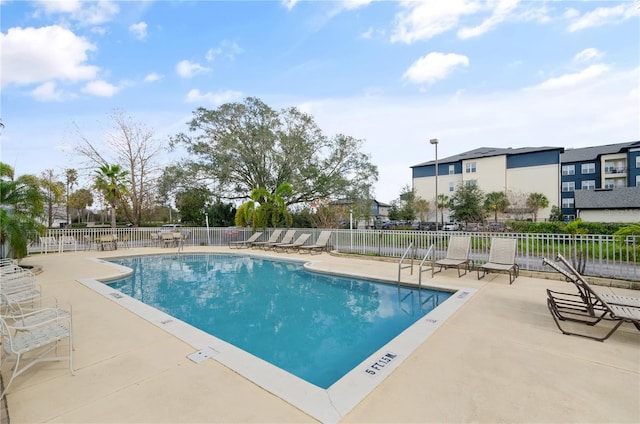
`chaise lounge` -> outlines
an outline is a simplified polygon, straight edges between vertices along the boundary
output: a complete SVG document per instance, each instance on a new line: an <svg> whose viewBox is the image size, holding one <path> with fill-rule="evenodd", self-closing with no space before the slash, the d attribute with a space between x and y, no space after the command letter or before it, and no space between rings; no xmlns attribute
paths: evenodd
<svg viewBox="0 0 640 424"><path fill-rule="evenodd" d="M478 279L482 279L487 274L491 272L507 272L509 275L510 285L519 275L519 266L515 263L515 259L517 251L517 239L511 238L503 238L493 237L491 241L489 256L488 262L477 267ZM480 271L482 271L482 275L480 275Z"/></svg>
<svg viewBox="0 0 640 424"><path fill-rule="evenodd" d="M470 264L469 256L471 244L471 236L451 236L449 242L445 258L435 261L435 264L433 268L432 275L442 271L442 269L453 268L457 268L459 277L466 275L469 268L469 262ZM435 272L435 265L439 265L439 270ZM461 269L464 269L464 273L461 273Z"/></svg>

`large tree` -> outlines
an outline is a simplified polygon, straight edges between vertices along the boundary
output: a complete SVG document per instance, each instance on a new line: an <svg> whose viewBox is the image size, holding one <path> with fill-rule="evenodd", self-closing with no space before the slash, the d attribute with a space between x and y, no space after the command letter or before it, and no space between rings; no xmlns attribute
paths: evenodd
<svg viewBox="0 0 640 424"><path fill-rule="evenodd" d="M87 207L93 205L93 195L91 191L85 188L82 188L70 194L68 203L69 207L75 211L78 217L78 222L81 222L81 214L87 211ZM88 215L87 220L88 222Z"/></svg>
<svg viewBox="0 0 640 424"><path fill-rule="evenodd" d="M45 229L37 222L44 210L44 201L40 188L40 182L37 177L30 175L24 175L14 179L14 169L6 164L0 162L0 245L2 249L2 256L11 256L15 258L21 258L27 255L27 247L30 237L34 237ZM4 251L4 246L8 246L8 252Z"/></svg>
<svg viewBox="0 0 640 424"><path fill-rule="evenodd" d="M353 202L363 199L371 200L370 190L378 175L377 167L370 162L370 156L361 152L362 141L346 135L340 134L330 137L326 136L316 124L311 116L294 107L276 111L258 99L249 97L240 103L227 103L214 110L199 108L193 113L188 134L182 133L172 137L170 146L183 146L190 156L186 161L166 169L164 174L161 195L171 195L172 190L180 191L188 184L205 184L218 199L249 199L254 189L263 189L272 194L285 182L295 188L295 193L286 199L288 204L311 202L318 198L347 199Z"/></svg>
<svg viewBox="0 0 640 424"><path fill-rule="evenodd" d="M504 192L490 192L486 197L484 202L484 206L487 211L494 213L494 222L497 222L498 218L498 213L504 213L508 208L510 204L509 200Z"/></svg>
<svg viewBox="0 0 640 424"><path fill-rule="evenodd" d="M111 224L112 228L116 228L116 207L122 204L123 197L127 194L127 179L128 173L118 165L107 165L105 164L98 169L95 174L95 188L99 190L103 195L105 200L111 207Z"/></svg>
<svg viewBox="0 0 640 424"><path fill-rule="evenodd" d="M78 131L77 135L80 140L76 149L77 153L87 159L89 169L106 165L116 164L128 173L128 178L126 182L126 190L123 194L123 200L120 204L122 211L129 221L136 227L141 223L144 209L151 209L155 199L157 179L161 171L159 164L159 156L164 147L163 143L154 138L154 132L142 123L138 122L119 109L111 113L112 128L108 133L104 142L91 141Z"/></svg>
<svg viewBox="0 0 640 424"><path fill-rule="evenodd" d="M476 184L459 184L452 198L452 204L450 208L452 210L452 214L455 220L468 224L470 222L484 222L485 211L482 204L484 198L484 194Z"/></svg>

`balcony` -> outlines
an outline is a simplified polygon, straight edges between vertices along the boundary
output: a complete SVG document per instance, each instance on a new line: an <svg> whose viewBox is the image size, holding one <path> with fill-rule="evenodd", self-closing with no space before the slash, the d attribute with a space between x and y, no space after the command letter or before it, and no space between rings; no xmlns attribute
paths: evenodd
<svg viewBox="0 0 640 424"><path fill-rule="evenodd" d="M605 166L604 170L605 174L610 175L614 174L619 175L626 175L627 171L627 167L621 167Z"/></svg>

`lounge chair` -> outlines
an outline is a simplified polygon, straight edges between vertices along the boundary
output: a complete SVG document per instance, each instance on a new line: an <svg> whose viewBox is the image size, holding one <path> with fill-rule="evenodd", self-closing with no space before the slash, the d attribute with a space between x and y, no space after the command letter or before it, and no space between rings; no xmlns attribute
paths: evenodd
<svg viewBox="0 0 640 424"><path fill-rule="evenodd" d="M297 250L310 238L311 234L305 233L299 236L294 242L290 243L280 243L273 246L275 251L289 252L290 251Z"/></svg>
<svg viewBox="0 0 640 424"><path fill-rule="evenodd" d="M494 272L507 272L509 275L510 285L519 275L519 266L515 263L515 259L517 251L517 239L511 238L496 238L491 239L490 249L488 262L477 267L478 279L484 278L487 273ZM482 271L482 275L480 275L480 271Z"/></svg>
<svg viewBox="0 0 640 424"><path fill-rule="evenodd" d="M471 236L451 236L449 242L445 258L437 261L435 261L432 274L440 272L444 269L456 267L457 268L459 277L466 274L469 268L469 262L470 264L469 256L471 244ZM435 271L435 265L440 265L439 271ZM461 273L461 269L464 269L464 273Z"/></svg>
<svg viewBox="0 0 640 424"><path fill-rule="evenodd" d="M634 305L639 305L638 298L603 294L596 292L589 284L562 256L558 255L556 259L564 264L567 270L562 269L556 264L543 257L543 265L548 265L565 276L567 280L575 284L578 290L578 294L557 292L547 289L547 305L558 328L563 334L575 335L600 341L606 340L624 323L632 323L640 332L640 307ZM584 333L577 333L561 326L560 321L574 322L594 326L602 321L608 321L616 323L604 336L600 337ZM606 298L621 302L625 302L628 304L618 304L610 303Z"/></svg>
<svg viewBox="0 0 640 424"><path fill-rule="evenodd" d="M298 249L299 253L303 253L307 252L311 254L314 252L320 253L325 250L329 250L329 243L331 239L332 231L322 231L318 237L318 238L314 244L300 246Z"/></svg>
<svg viewBox="0 0 640 424"><path fill-rule="evenodd" d="M269 240L258 242L253 242L251 247L254 248L258 248L277 243L279 239L282 234L282 230L281 229L277 229L273 231L273 232L268 239Z"/></svg>
<svg viewBox="0 0 640 424"><path fill-rule="evenodd" d="M3 365L10 357L15 357L15 363L9 380L0 396L0 399L6 394L14 379L38 363L48 361L59 361L68 359L70 371L73 375L72 354L72 322L70 313L57 309L45 309L26 313L20 316L0 316L0 336L2 340L2 361ZM68 339L68 355L49 356L48 354L54 351L58 355L58 342L66 338ZM38 351L37 355L23 358L24 355L34 351Z"/></svg>
<svg viewBox="0 0 640 424"><path fill-rule="evenodd" d="M228 245L229 245L229 248L248 248L261 237L263 233L261 232L256 232L250 236L247 240L239 241L230 241Z"/></svg>
<svg viewBox="0 0 640 424"><path fill-rule="evenodd" d="M288 230L283 237L280 242L271 243L267 243L262 245L262 248L266 250L271 249L278 245L283 244L291 244L295 236L296 230Z"/></svg>

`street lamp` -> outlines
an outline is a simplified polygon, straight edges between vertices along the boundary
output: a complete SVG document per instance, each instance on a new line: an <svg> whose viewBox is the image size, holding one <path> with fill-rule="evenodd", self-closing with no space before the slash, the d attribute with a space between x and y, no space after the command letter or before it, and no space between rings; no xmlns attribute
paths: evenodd
<svg viewBox="0 0 640 424"><path fill-rule="evenodd" d="M435 145L435 214L436 232L438 229L438 156L437 151L439 140L436 138L430 140L430 144Z"/></svg>

